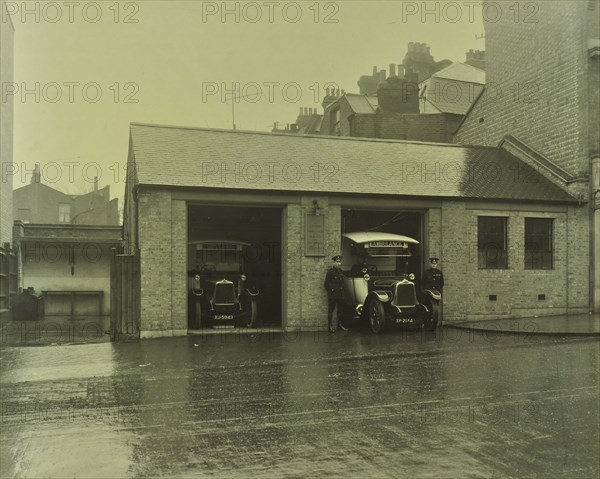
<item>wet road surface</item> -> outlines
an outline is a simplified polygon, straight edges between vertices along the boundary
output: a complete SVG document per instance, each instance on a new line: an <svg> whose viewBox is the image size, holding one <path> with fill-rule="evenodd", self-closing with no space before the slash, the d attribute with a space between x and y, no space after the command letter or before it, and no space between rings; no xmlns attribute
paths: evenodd
<svg viewBox="0 0 600 479"><path fill-rule="evenodd" d="M240 478L257 477L371 477L384 478L597 477L600 471L599 346L597 339L499 335L445 328L437 333L397 332L376 336L366 332L239 335L202 335L127 343L29 347L3 347L0 353L1 421L0 476L25 478L210 477Z"/></svg>

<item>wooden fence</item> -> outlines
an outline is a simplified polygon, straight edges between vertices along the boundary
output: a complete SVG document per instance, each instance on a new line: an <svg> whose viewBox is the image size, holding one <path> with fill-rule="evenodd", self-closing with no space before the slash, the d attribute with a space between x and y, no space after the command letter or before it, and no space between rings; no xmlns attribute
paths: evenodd
<svg viewBox="0 0 600 479"><path fill-rule="evenodd" d="M111 323L110 332L112 341L139 338L140 324L140 267L139 254L133 255L127 255L115 254L112 259L111 266Z"/></svg>

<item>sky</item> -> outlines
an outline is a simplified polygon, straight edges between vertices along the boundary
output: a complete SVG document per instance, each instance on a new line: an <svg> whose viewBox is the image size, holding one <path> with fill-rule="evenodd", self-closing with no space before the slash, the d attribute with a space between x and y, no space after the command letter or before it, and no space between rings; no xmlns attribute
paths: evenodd
<svg viewBox="0 0 600 479"><path fill-rule="evenodd" d="M14 99L14 161L19 170L14 178L14 189L29 183L35 162L41 165L42 182L71 195L92 191L94 176L99 176L99 186L110 185L112 197L123 198L130 122L138 122L168 125L231 129L233 124L231 91L242 97L234 104L236 128L241 130L270 131L277 120L282 125L294 122L300 107L320 108L326 87L334 85L349 92L358 93L357 78L371 73L374 65L387 70L390 63L401 64L409 42L424 42L430 47L435 60L464 61L467 50L484 50L482 13L477 1L438 2L370 1L303 1L211 2L174 0L114 1L7 1L14 26L14 83L11 93Z"/></svg>

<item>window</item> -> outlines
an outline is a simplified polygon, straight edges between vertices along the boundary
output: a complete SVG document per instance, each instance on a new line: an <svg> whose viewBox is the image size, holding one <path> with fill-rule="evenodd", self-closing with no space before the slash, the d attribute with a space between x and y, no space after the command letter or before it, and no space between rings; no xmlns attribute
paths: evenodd
<svg viewBox="0 0 600 479"><path fill-rule="evenodd" d="M525 269L553 269L553 219L545 218L525 218Z"/></svg>
<svg viewBox="0 0 600 479"><path fill-rule="evenodd" d="M71 204L61 203L59 205L59 223L70 223L71 221Z"/></svg>
<svg viewBox="0 0 600 479"><path fill-rule="evenodd" d="M478 247L479 269L505 269L508 267L507 248L507 217L478 217Z"/></svg>

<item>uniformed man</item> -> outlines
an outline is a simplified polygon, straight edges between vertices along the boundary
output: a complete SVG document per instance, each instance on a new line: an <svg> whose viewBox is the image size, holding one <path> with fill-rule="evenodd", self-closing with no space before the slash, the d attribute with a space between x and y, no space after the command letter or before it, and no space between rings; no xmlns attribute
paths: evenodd
<svg viewBox="0 0 600 479"><path fill-rule="evenodd" d="M438 268L439 258L433 256L430 260L430 267L424 272L422 285L423 289L435 290L441 293L443 289L444 284L444 280L443 273Z"/></svg>
<svg viewBox="0 0 600 479"><path fill-rule="evenodd" d="M328 324L329 332L335 332L337 329L335 322L333 320L333 313L337 306L338 319L340 316L340 310L343 294L343 288L344 276L341 267L341 256L337 255L332 258L333 264L327 272L324 285L328 295ZM338 327L343 330L348 330L341 324L340 320Z"/></svg>

